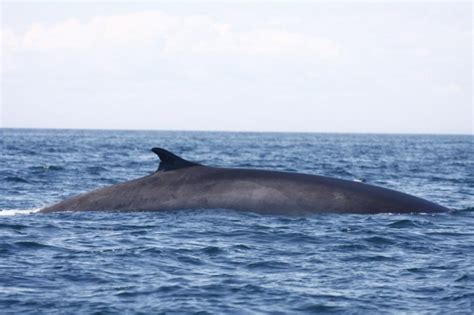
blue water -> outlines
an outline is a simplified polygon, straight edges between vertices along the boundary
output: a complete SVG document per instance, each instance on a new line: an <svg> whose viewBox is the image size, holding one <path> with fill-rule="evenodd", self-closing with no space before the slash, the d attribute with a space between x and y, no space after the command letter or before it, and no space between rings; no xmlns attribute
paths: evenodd
<svg viewBox="0 0 474 315"><path fill-rule="evenodd" d="M242 133L127 131L33 130L1 129L2 149L0 207L0 312L20 314L83 313L87 314L160 313L274 313L339 313L362 314L371 313L472 314L474 310L474 201L473 136ZM417 195L453 209L451 213L400 215L394 214L360 215L320 214L302 217L262 215L218 209L210 210L128 213L100 212L39 214L31 210L87 190L147 175L158 167L158 158L148 150L156 146L164 147L189 159L216 166L260 168L327 175L352 180L360 180Z"/></svg>

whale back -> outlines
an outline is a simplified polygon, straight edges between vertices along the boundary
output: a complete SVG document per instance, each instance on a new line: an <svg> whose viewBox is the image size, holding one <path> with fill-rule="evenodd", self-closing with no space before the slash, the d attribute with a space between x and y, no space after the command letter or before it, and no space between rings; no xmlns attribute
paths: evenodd
<svg viewBox="0 0 474 315"><path fill-rule="evenodd" d="M250 169L210 167L186 160L162 148L151 149L161 160L157 171L144 177L102 188L67 199L57 204L42 209L41 212L63 211L112 210L153 211L187 209L229 209L241 211L251 211L270 214L299 214L325 212L342 213L381 213L442 212L448 209L423 199L400 192L380 187L357 182L309 174Z"/></svg>

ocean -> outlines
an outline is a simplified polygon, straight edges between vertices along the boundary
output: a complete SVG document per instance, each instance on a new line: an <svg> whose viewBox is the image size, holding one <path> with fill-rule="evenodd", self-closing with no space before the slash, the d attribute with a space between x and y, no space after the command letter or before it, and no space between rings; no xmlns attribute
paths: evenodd
<svg viewBox="0 0 474 315"><path fill-rule="evenodd" d="M472 135L409 135L209 132L0 129L2 143L0 173L0 313L5 314L266 314L293 314L316 313L343 314L474 314L474 152ZM154 212L74 212L39 214L36 209L82 192L147 175L158 168L158 158L149 150L153 147L163 147L188 159L212 166L256 168L315 174L365 182L413 194L450 208L451 212L439 214L387 214L365 215L343 214L318 214L303 216L262 215L221 209Z"/></svg>

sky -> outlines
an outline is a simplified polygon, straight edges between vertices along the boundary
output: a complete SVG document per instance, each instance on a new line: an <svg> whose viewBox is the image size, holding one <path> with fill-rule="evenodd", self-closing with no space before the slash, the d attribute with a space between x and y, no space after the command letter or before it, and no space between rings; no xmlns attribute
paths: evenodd
<svg viewBox="0 0 474 315"><path fill-rule="evenodd" d="M0 126L19 128L59 128L251 131L472 134L474 121L472 98L472 2L312 2L306 1L276 2L267 1L223 2L178 1L158 2L3 2L1 6L1 97Z"/></svg>

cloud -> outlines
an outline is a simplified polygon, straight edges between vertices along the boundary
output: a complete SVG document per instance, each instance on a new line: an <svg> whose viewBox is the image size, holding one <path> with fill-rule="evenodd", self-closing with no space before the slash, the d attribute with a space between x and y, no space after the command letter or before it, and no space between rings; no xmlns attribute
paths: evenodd
<svg viewBox="0 0 474 315"><path fill-rule="evenodd" d="M454 83L450 83L443 87L442 86L442 90L450 94L458 94L462 92L463 90L462 86L459 84Z"/></svg>
<svg viewBox="0 0 474 315"><path fill-rule="evenodd" d="M7 29L1 30L0 37L4 51L17 52L51 52L76 51L92 51L106 49L152 49L164 53L174 54L179 53L187 54L220 55L279 56L303 56L327 60L337 58L340 52L340 47L333 41L329 39L286 30L275 26L268 28L244 31L238 30L231 25L209 17L200 15L178 16L169 15L156 11L148 11L114 16L98 16L86 21L71 19L51 25L41 24L34 24L25 32L17 33Z"/></svg>

